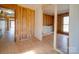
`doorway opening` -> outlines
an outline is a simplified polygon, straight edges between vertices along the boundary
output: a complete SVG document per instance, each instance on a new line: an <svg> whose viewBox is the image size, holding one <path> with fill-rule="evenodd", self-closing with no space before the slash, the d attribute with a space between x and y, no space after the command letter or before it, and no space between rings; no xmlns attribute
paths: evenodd
<svg viewBox="0 0 79 59"><path fill-rule="evenodd" d="M0 7L0 40L10 41L14 41L15 33L15 10L13 9L4 8Z"/></svg>

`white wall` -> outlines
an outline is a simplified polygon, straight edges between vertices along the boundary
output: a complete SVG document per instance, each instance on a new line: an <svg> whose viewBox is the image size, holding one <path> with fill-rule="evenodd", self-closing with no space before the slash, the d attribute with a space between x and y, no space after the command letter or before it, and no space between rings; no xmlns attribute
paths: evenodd
<svg viewBox="0 0 79 59"><path fill-rule="evenodd" d="M70 5L70 29L69 36L70 34L69 38L69 42L70 46L69 53L79 53L79 5Z"/></svg>
<svg viewBox="0 0 79 59"><path fill-rule="evenodd" d="M40 40L42 40L42 39L43 33L42 35L43 27L43 15L42 6L38 4L36 9L35 10L35 37Z"/></svg>

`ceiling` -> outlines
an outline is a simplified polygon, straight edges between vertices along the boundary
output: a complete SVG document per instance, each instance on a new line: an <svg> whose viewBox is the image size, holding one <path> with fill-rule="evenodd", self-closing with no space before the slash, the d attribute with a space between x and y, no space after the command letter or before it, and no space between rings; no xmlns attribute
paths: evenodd
<svg viewBox="0 0 79 59"><path fill-rule="evenodd" d="M50 15L54 15L54 4L40 4L42 5L43 13ZM57 4L57 10L58 14L69 12L69 5L67 4ZM19 6L27 7L25 8L30 8L34 10L38 7L37 5L39 4L22 4Z"/></svg>
<svg viewBox="0 0 79 59"><path fill-rule="evenodd" d="M69 5L67 4L61 4L57 5L57 13L60 14L64 13L69 12ZM54 11L55 9L53 4L49 5L43 6L43 12L46 14L50 15L54 15Z"/></svg>

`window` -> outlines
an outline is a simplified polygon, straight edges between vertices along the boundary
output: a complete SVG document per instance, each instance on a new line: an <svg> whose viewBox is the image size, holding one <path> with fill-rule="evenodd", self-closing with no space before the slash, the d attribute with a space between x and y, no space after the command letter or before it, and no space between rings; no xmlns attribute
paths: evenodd
<svg viewBox="0 0 79 59"><path fill-rule="evenodd" d="M63 32L69 32L69 16L65 16L64 18L63 16Z"/></svg>

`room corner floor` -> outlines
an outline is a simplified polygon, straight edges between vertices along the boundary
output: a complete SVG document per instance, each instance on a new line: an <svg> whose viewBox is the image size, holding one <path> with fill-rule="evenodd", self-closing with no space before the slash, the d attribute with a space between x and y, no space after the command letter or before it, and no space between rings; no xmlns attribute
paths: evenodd
<svg viewBox="0 0 79 59"><path fill-rule="evenodd" d="M52 45L53 43L54 42L50 38L53 36L47 36L47 39L45 36L42 41L40 41L37 39L33 37L32 39L21 41L15 42L17 43L10 41L6 40L8 39L0 40L0 54L17 54L21 53L30 54L57 54L59 53L54 50ZM52 43L50 43L51 41Z"/></svg>

